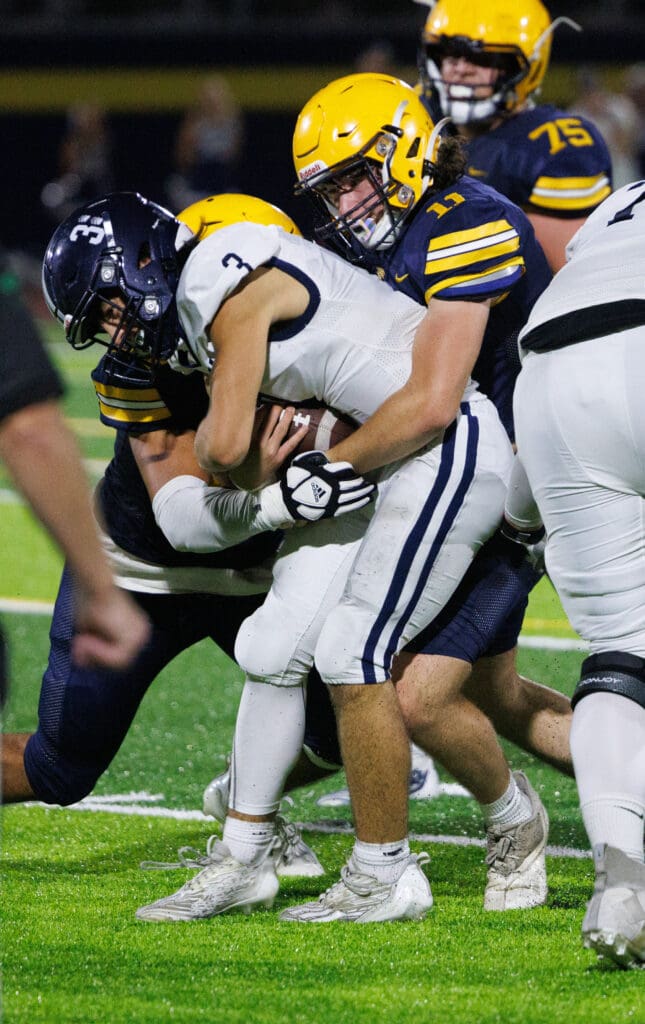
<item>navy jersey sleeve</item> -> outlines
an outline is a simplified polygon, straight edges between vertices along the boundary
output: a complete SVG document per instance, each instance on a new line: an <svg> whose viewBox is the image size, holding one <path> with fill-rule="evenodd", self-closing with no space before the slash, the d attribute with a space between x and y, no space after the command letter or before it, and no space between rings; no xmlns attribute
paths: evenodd
<svg viewBox="0 0 645 1024"><path fill-rule="evenodd" d="M508 292L525 274L525 262L523 250L522 223L517 217L518 211L504 197L464 176L452 188L431 196L420 206L401 241L388 260L384 275L391 284L427 305L431 299L479 301L490 298L497 299Z"/></svg>
<svg viewBox="0 0 645 1024"><path fill-rule="evenodd" d="M109 355L104 357L92 373L92 378L97 396L100 419L106 425L125 432L143 433L161 429L175 431L195 428L206 414L208 403L203 377L200 373L180 374L165 366L161 367L151 384L148 372L133 366L121 373L117 372Z"/></svg>
<svg viewBox="0 0 645 1024"><path fill-rule="evenodd" d="M29 405L62 396L63 386L59 376L49 360L33 320L19 297L17 282L6 268L0 265L0 420Z"/></svg>
<svg viewBox="0 0 645 1024"><path fill-rule="evenodd" d="M586 118L560 110L550 105L543 105L514 115L493 130L467 142L468 174L498 190L522 208L561 218L584 218L611 193L611 157L599 130Z"/></svg>

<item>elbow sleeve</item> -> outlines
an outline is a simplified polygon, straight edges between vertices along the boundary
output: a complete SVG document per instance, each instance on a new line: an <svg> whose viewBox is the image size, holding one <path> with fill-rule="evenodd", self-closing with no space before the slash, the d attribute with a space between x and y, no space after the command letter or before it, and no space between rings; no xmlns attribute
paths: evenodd
<svg viewBox="0 0 645 1024"><path fill-rule="evenodd" d="M257 497L250 493L219 487L210 487L198 477L183 475L171 479L157 493L151 503L155 520L171 545L178 551L204 553L222 550L242 542L255 535L265 528L258 523L256 518L258 509Z"/></svg>

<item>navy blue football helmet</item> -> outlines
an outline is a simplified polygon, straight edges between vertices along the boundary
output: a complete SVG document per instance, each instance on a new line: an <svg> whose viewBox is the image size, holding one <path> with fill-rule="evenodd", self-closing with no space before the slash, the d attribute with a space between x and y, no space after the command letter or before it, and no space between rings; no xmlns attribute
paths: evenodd
<svg viewBox="0 0 645 1024"><path fill-rule="evenodd" d="M42 282L45 299L52 314L64 324L67 341L78 350L98 342L107 348L117 370L136 363L139 368L149 367L152 373L159 363L170 357L182 335L176 309L175 294L183 259L179 252L191 233L169 211L134 192L117 192L105 196L81 207L59 225L48 245L43 263ZM110 333L105 327L106 312L110 323Z"/></svg>

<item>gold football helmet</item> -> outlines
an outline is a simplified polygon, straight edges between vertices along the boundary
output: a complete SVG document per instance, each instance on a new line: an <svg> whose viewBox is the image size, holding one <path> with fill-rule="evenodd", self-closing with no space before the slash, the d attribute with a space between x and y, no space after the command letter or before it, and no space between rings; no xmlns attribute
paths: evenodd
<svg viewBox="0 0 645 1024"><path fill-rule="evenodd" d="M558 18L553 22L541 0L469 0L468 4L460 0L437 0L429 14L422 33L419 67L425 98L431 103L436 102L445 116L450 116L456 124L478 123L520 108L542 84L549 62L552 33L557 24L564 21L577 28L568 18ZM442 60L448 56L462 57L473 63L500 70L491 95L484 99L477 98L474 85L450 84L444 81L441 71Z"/></svg>
<svg viewBox="0 0 645 1024"><path fill-rule="evenodd" d="M222 227L244 221L265 225L276 225L291 234L300 235L301 233L293 220L276 206L261 199L249 195L234 193L222 193L202 199L185 208L176 218L188 227L197 240L201 241Z"/></svg>
<svg viewBox="0 0 645 1024"><path fill-rule="evenodd" d="M403 222L432 183L436 156L440 145L440 125L435 125L415 91L400 79L381 74L363 73L340 78L316 93L303 108L298 118L293 139L293 159L298 178L295 194L306 193L314 197L326 221L318 227L319 238L342 238L355 253L354 239L366 250L388 248L398 238ZM371 186L356 205L341 216L338 206L339 194L353 191L358 184L367 180Z"/></svg>

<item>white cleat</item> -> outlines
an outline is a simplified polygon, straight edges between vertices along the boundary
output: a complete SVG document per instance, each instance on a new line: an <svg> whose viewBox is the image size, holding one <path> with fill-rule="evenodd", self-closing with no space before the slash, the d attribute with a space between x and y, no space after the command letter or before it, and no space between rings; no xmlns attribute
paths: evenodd
<svg viewBox="0 0 645 1024"><path fill-rule="evenodd" d="M487 832L487 854L488 876L484 899L484 909L495 911L532 908L546 904L548 891L546 873L545 850L548 834L548 818L545 808L524 774L518 771L513 773L518 786L530 800L532 812L531 818L524 823L498 828L490 828Z"/></svg>
<svg viewBox="0 0 645 1024"><path fill-rule="evenodd" d="M409 778L408 795L410 800L431 799L441 795L441 783L432 758L413 744L411 745L412 765ZM349 806L351 802L348 788L345 788L322 796L317 800L317 804L324 807Z"/></svg>
<svg viewBox="0 0 645 1024"><path fill-rule="evenodd" d="M434 764L430 761L429 765L422 767L413 767L410 774L408 795L410 800L433 799L441 794L441 784Z"/></svg>
<svg viewBox="0 0 645 1024"><path fill-rule="evenodd" d="M230 766L226 771L214 778L205 789L203 795L203 814L214 818L222 824L226 817L228 806L230 786Z"/></svg>
<svg viewBox="0 0 645 1024"><path fill-rule="evenodd" d="M302 838L301 832L296 825L288 822L282 817L278 815L276 819L277 834L279 842L276 864L276 872L279 877L318 877L325 874L325 870L314 852ZM212 780L203 792L203 813L223 823L226 817L228 807L230 786L230 768ZM190 866L179 863L177 866ZM284 800L289 801L287 796Z"/></svg>
<svg viewBox="0 0 645 1024"><path fill-rule="evenodd" d="M341 869L341 880L323 893L317 901L294 906L280 913L279 920L307 923L342 921L361 923L381 922L399 920L422 920L434 902L428 880L420 866L429 860L426 853L410 855L407 865L397 881L390 884L381 883L372 876L356 871L350 862Z"/></svg>
<svg viewBox="0 0 645 1024"><path fill-rule="evenodd" d="M314 851L303 839L299 828L294 824L286 821L279 814L276 818L276 829L278 841L276 863L276 872L279 877L319 877L325 874L325 870Z"/></svg>
<svg viewBox="0 0 645 1024"><path fill-rule="evenodd" d="M260 906L271 907L280 887L274 864L275 847L271 846L259 863L251 865L243 865L232 857L227 847L215 836L209 840L206 856L199 859L207 865L174 893L138 909L135 915L138 920L157 922L192 921L232 912L250 913ZM193 862L187 861L185 866L192 866Z"/></svg>
<svg viewBox="0 0 645 1024"><path fill-rule="evenodd" d="M600 843L593 849L596 877L593 896L588 904L582 926L583 945L596 951L599 957L609 959L623 968L645 967L645 864L635 861L616 848Z"/></svg>

